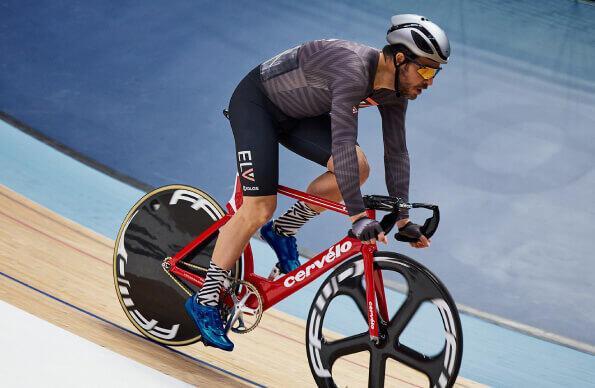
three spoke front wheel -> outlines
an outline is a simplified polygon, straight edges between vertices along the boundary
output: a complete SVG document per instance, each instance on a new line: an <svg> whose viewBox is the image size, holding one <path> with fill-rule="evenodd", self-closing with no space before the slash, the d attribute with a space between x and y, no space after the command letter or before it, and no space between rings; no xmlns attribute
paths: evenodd
<svg viewBox="0 0 595 388"><path fill-rule="evenodd" d="M389 316L384 319L378 313L380 336L379 342L372 342L367 329L369 309L366 298L363 257L357 256L337 268L323 283L314 299L308 316L306 339L309 363L314 378L318 386L325 387L366 385L363 380L367 377L367 386L374 387L401 385L408 382L419 386L423 379L429 387L449 387L453 385L457 377L462 357L462 330L456 306L446 289L432 273L420 264L405 256L390 252L375 252L374 267L382 272ZM429 343L431 338L435 344L431 351Z"/></svg>

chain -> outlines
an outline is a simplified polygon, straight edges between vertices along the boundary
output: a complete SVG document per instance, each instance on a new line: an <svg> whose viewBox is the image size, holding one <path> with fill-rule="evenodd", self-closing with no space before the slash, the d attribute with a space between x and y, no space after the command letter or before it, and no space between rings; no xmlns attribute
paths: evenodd
<svg viewBox="0 0 595 388"><path fill-rule="evenodd" d="M162 268L167 275L186 293L190 296L193 295L192 291L187 287L182 284L175 276L170 273L170 265L169 261L172 257L167 257L162 264ZM193 264L182 261L177 262L180 263L191 268L207 272L206 268ZM229 285L229 284L237 281L236 279L226 275L226 281L225 286ZM260 294L258 297L260 298Z"/></svg>
<svg viewBox="0 0 595 388"><path fill-rule="evenodd" d="M178 263L188 267L194 269L202 271L206 273L208 270L207 268L190 263L183 261L179 261Z"/></svg>
<svg viewBox="0 0 595 388"><path fill-rule="evenodd" d="M189 297L193 295L191 291L186 287L175 277L171 274L169 270L170 268L170 264L169 259L170 261L171 257L166 257L162 263L162 268L167 275L186 293L187 293Z"/></svg>

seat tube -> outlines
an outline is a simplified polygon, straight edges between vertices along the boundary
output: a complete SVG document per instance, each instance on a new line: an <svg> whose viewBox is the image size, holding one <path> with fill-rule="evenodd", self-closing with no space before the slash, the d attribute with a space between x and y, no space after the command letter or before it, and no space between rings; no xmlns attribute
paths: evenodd
<svg viewBox="0 0 595 388"><path fill-rule="evenodd" d="M377 249L376 244L363 244L362 249L364 264L364 274L366 285L366 300L369 329L370 339L377 341L378 339L378 319L375 294L374 273L373 263L374 261L374 253Z"/></svg>

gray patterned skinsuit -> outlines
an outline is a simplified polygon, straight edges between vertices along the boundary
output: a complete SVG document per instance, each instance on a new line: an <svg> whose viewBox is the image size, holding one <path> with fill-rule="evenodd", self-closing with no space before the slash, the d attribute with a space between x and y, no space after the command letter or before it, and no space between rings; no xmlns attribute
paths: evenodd
<svg viewBox="0 0 595 388"><path fill-rule="evenodd" d="M268 111L279 110L280 114L300 123L316 117L326 125L323 129L327 134L330 129L329 151L333 158L335 175L349 214L353 215L365 211L359 185L359 170L355 148L358 132L358 108L377 105L382 118L386 185L390 195L408 199L409 183L409 158L406 145L404 120L408 100L396 97L394 91L386 89L373 90L373 83L380 53L377 49L356 43L342 40L315 40L288 50L261 64L259 68L260 76L257 84L267 97L257 98L252 94L244 92L246 80L242 81L231 100L230 113L238 152L249 147L248 143L258 134L261 138L267 135L251 133L252 137L247 137L243 132L254 131L252 126L249 130L245 121L259 122L260 109ZM278 141L287 146L284 136L280 135ZM321 161L306 155L302 155L323 165ZM249 195L258 195L258 193L244 191ZM294 133L300 134L299 124ZM254 167L254 173L259 174L258 167ZM237 168L242 176L242 165ZM307 139L312 144L317 140ZM401 217L408 216L404 212Z"/></svg>

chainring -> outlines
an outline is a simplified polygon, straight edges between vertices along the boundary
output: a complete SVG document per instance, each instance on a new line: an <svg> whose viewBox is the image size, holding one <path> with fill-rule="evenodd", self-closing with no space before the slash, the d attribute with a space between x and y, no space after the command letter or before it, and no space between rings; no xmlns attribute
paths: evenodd
<svg viewBox="0 0 595 388"><path fill-rule="evenodd" d="M237 280L232 282L223 294L221 300L221 312L224 322L226 322L226 332L231 331L238 334L245 334L255 329L258 325L262 317L263 311L263 304L261 295L254 285L244 280ZM254 304L255 301L257 305L255 308L248 306Z"/></svg>

